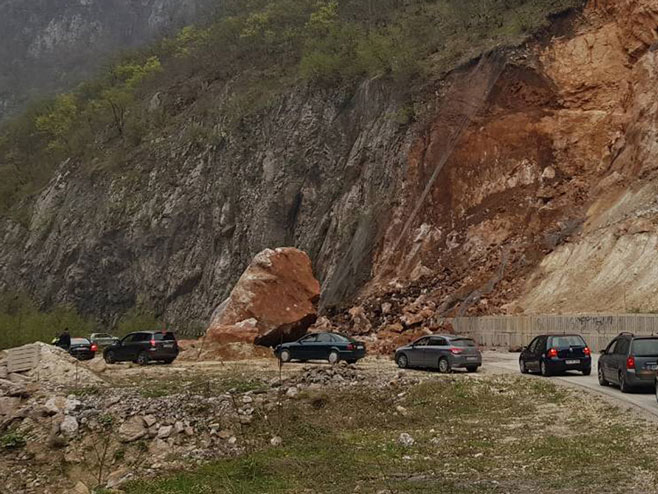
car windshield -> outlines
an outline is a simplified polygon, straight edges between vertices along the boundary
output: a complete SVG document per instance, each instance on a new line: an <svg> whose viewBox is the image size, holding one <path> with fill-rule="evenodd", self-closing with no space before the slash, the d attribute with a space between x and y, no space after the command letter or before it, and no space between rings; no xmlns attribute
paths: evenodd
<svg viewBox="0 0 658 494"><path fill-rule="evenodd" d="M451 344L456 347L475 347L476 345L474 340L467 338L462 338L460 339L455 339L451 341Z"/></svg>
<svg viewBox="0 0 658 494"><path fill-rule="evenodd" d="M644 339L637 339L633 341L631 353L637 357L650 356L658 356L658 338L648 338Z"/></svg>
<svg viewBox="0 0 658 494"><path fill-rule="evenodd" d="M578 346L585 346L585 342L580 336L576 335L564 335L562 336L555 336L550 339L549 347L556 348L566 348Z"/></svg>
<svg viewBox="0 0 658 494"><path fill-rule="evenodd" d="M72 345L77 344L89 344L89 341L85 338L73 338L72 337L71 342Z"/></svg>
<svg viewBox="0 0 658 494"><path fill-rule="evenodd" d="M163 341L163 340L167 341L171 341L175 340L175 336L172 332L168 332L164 333L160 332L158 333L154 333L153 338L154 340L159 341Z"/></svg>

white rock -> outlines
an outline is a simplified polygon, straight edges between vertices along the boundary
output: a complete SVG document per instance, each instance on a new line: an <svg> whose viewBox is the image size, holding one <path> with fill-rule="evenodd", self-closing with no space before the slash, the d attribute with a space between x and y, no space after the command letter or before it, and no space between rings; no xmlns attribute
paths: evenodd
<svg viewBox="0 0 658 494"><path fill-rule="evenodd" d="M396 408L397 413L404 417L408 416L408 412L406 408L400 405L399 404Z"/></svg>
<svg viewBox="0 0 658 494"><path fill-rule="evenodd" d="M72 436L76 434L79 428L77 420L73 417L67 415L61 423L60 426L60 431L64 434L68 436Z"/></svg>
<svg viewBox="0 0 658 494"><path fill-rule="evenodd" d="M152 415L146 415L142 417L145 424L148 428L152 427L156 422L157 421L155 417Z"/></svg>
<svg viewBox="0 0 658 494"><path fill-rule="evenodd" d="M181 432L182 434L185 430L185 426L184 423L180 421L176 421L174 425L175 431L180 434Z"/></svg>
<svg viewBox="0 0 658 494"><path fill-rule="evenodd" d="M282 438L279 436L275 436L271 438L270 443L272 446L277 447L281 445L282 443Z"/></svg>
<svg viewBox="0 0 658 494"><path fill-rule="evenodd" d="M157 436L157 437L161 439L165 439L169 437L171 434L173 430L173 426L169 425L167 426L161 426L158 431Z"/></svg>
<svg viewBox="0 0 658 494"><path fill-rule="evenodd" d="M410 447L414 445L415 441L408 433L403 432L399 435L398 439L398 443L403 446L406 447Z"/></svg>
<svg viewBox="0 0 658 494"><path fill-rule="evenodd" d="M294 386L289 388L288 389L286 392L286 396L293 398L297 396L299 392L298 388Z"/></svg>
<svg viewBox="0 0 658 494"><path fill-rule="evenodd" d="M148 433L142 417L137 416L133 416L121 425L119 429L119 439L123 442L130 442L135 441L143 437Z"/></svg>

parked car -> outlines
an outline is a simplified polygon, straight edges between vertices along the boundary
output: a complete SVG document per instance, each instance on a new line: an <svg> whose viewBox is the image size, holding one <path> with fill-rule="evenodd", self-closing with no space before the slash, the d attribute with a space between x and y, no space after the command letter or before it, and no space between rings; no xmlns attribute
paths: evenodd
<svg viewBox="0 0 658 494"><path fill-rule="evenodd" d="M89 338L92 343L96 343L100 347L104 347L111 346L118 342L119 338L107 333L92 333Z"/></svg>
<svg viewBox="0 0 658 494"><path fill-rule="evenodd" d="M307 335L294 342L286 343L277 346L274 351L275 355L279 358L281 362L288 362L292 360L306 361L309 360L327 360L333 364L343 360L349 363L354 363L366 356L366 348L364 343L356 340L348 336L337 333L326 332L324 333L316 333Z"/></svg>
<svg viewBox="0 0 658 494"><path fill-rule="evenodd" d="M601 353L598 362L598 379L600 385L606 386L612 383L617 384L622 392L628 392L634 387L645 385L654 385L658 366L658 337L644 336L635 336L631 333L621 333L615 337Z"/></svg>
<svg viewBox="0 0 658 494"><path fill-rule="evenodd" d="M113 345L104 349L103 356L105 360L108 364L127 361L145 365L152 361L161 361L167 364L172 363L178 355L179 349L174 333L167 331L142 331L128 334Z"/></svg>
<svg viewBox="0 0 658 494"><path fill-rule="evenodd" d="M71 344L68 349L68 353L79 360L90 360L94 358L98 349L97 345L86 338L71 338Z"/></svg>
<svg viewBox="0 0 658 494"><path fill-rule="evenodd" d="M409 345L398 348L395 353L395 361L400 368L412 367L437 369L445 374L455 368L464 368L469 372L476 372L482 364L482 356L474 340L469 338L452 335L431 335L420 338Z"/></svg>
<svg viewBox="0 0 658 494"><path fill-rule="evenodd" d="M584 339L578 334L549 334L536 336L528 346L523 348L519 360L520 373L539 372L544 376L548 376L570 370L580 371L585 375L591 375L591 352Z"/></svg>

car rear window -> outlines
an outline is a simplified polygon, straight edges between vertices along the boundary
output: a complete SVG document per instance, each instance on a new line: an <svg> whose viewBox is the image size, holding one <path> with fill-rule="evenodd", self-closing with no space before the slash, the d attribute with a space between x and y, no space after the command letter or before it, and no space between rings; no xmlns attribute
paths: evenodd
<svg viewBox="0 0 658 494"><path fill-rule="evenodd" d="M658 338L645 338L643 339L637 339L633 340L631 353L636 356L640 357L645 356L658 356Z"/></svg>
<svg viewBox="0 0 658 494"><path fill-rule="evenodd" d="M71 340L71 344L90 344L89 340L88 340L85 338L72 338Z"/></svg>
<svg viewBox="0 0 658 494"><path fill-rule="evenodd" d="M174 333L170 332L165 332L167 333L158 332L160 333L154 333L153 338L154 340L159 341L171 341L175 340L175 336Z"/></svg>
<svg viewBox="0 0 658 494"><path fill-rule="evenodd" d="M354 340L341 334L339 334L333 333L332 335L336 341L343 342L347 342L354 341Z"/></svg>
<svg viewBox="0 0 658 494"><path fill-rule="evenodd" d="M475 341L471 339L466 338L463 338L459 339L455 339L451 341L452 345L456 347L475 347L476 345Z"/></svg>
<svg viewBox="0 0 658 494"><path fill-rule="evenodd" d="M562 336L555 336L551 337L549 343L549 347L556 348L566 348L578 346L585 346L584 340L578 335L564 335Z"/></svg>

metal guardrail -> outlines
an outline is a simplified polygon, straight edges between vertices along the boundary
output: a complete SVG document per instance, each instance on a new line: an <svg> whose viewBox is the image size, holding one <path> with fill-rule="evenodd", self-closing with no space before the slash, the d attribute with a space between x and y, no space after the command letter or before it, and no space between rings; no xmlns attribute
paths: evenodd
<svg viewBox="0 0 658 494"><path fill-rule="evenodd" d="M526 345L537 335L551 333L577 333L582 335L592 350L597 352L606 347L612 338L622 332L629 332L639 335L658 335L658 315L650 314L584 314L582 315L536 315L461 317L448 319L457 333L466 335L475 339L480 346L491 347L514 348Z"/></svg>

